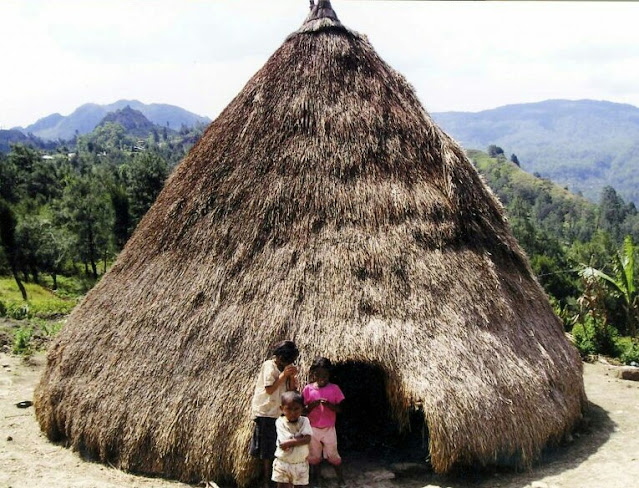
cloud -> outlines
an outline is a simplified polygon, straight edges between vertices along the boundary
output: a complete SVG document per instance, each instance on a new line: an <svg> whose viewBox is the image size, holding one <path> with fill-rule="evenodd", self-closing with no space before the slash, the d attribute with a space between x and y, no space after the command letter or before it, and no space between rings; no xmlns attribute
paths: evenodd
<svg viewBox="0 0 639 488"><path fill-rule="evenodd" d="M173 103L214 118L307 15L307 3L302 0L261 1L147 0L112 0L108 2L65 0L4 0L0 44L3 48L3 63L10 75L0 77L0 127L29 123L52 112L68 113L85 102L107 103L122 98L137 98L145 102ZM333 5L344 25L366 34L382 58L406 76L430 111L486 109L505 104L556 98L587 98L606 99L639 105L639 94L633 87L639 64L639 50L634 23L639 16L639 2L477 2L333 1Z"/></svg>

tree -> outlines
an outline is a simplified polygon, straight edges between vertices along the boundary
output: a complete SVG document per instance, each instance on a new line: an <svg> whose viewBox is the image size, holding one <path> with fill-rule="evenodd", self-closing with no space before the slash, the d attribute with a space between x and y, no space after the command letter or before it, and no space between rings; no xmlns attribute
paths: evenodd
<svg viewBox="0 0 639 488"><path fill-rule="evenodd" d="M160 156L152 152L143 152L135 155L133 159L124 169L130 205L130 212L135 226L154 202L162 188L169 172L167 162Z"/></svg>
<svg viewBox="0 0 639 488"><path fill-rule="evenodd" d="M638 275L636 274L635 259L636 248L630 236L626 236L621 250L612 255L613 265L613 274L608 274L591 266L584 266L579 274L586 280L601 280L609 287L616 296L622 300L623 306L626 316L626 330L629 335L634 336L637 334L637 325L639 316Z"/></svg>
<svg viewBox="0 0 639 488"><path fill-rule="evenodd" d="M19 254L19 260L22 265L22 269L25 281L29 282L28 273L30 272L34 282L39 283L39 266L37 254L40 244L41 239L39 225L37 217L34 213L30 212L22 217L16 225L15 232L16 249Z"/></svg>
<svg viewBox="0 0 639 488"><path fill-rule="evenodd" d="M70 254L71 238L63 227L58 227L53 224L49 209L43 206L37 215L25 215L17 227L16 231L18 246L22 254L22 259L32 274L34 281L38 282L38 272L50 273L53 283L53 289L57 289L57 276L62 273L64 265Z"/></svg>
<svg viewBox="0 0 639 488"><path fill-rule="evenodd" d="M110 188L109 192L114 215L113 232L116 249L121 250L126 243L129 237L132 223L131 218L129 198L126 189L121 185L114 185Z"/></svg>
<svg viewBox="0 0 639 488"><path fill-rule="evenodd" d="M62 219L74 236L78 253L85 263L85 270L90 265L92 269L92 276L97 280L97 261L108 252L109 241L112 218L111 207L107 193L101 181L91 173L71 179L65 188L62 203Z"/></svg>
<svg viewBox="0 0 639 488"><path fill-rule="evenodd" d="M488 154L490 157L495 158L499 156L504 156L504 151L501 147L494 145L489 145L487 149Z"/></svg>
<svg viewBox="0 0 639 488"><path fill-rule="evenodd" d="M15 187L14 191L18 199L23 197L28 192L28 184L35 165L40 161L40 156L37 151L30 147L22 144L14 144L8 156L9 163L13 168L15 178L14 183Z"/></svg>
<svg viewBox="0 0 639 488"><path fill-rule="evenodd" d="M15 203L19 200L18 187L19 176L14 162L0 153L0 198L4 199L6 202Z"/></svg>
<svg viewBox="0 0 639 488"><path fill-rule="evenodd" d="M14 213L11 207L4 201L0 199L0 241L8 261L13 276L21 293L23 300L27 301L27 292L18 275L18 266L17 259L18 251L15 236L15 232L17 221Z"/></svg>
<svg viewBox="0 0 639 488"><path fill-rule="evenodd" d="M598 225L601 229L611 233L611 234L618 243L620 239L620 228L626 216L628 210L623 199L619 196L614 188L610 186L605 186L602 191L599 206L599 214Z"/></svg>
<svg viewBox="0 0 639 488"><path fill-rule="evenodd" d="M512 202L508 211L511 227L515 236L519 243L529 255L532 255L536 248L536 236L537 232L531 218L531 206L517 195Z"/></svg>
<svg viewBox="0 0 639 488"><path fill-rule="evenodd" d="M26 195L31 198L38 198L42 202L47 202L54 198L59 198L62 192L61 179L58 171L58 167L54 159L39 159L33 163L30 174L24 175L24 183Z"/></svg>
<svg viewBox="0 0 639 488"><path fill-rule="evenodd" d="M516 165L516 166L520 167L520 163L515 153L511 154L510 161Z"/></svg>

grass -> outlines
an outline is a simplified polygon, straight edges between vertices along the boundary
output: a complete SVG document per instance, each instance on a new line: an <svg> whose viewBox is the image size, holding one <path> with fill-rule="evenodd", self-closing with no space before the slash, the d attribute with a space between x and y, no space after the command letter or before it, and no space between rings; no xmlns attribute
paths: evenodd
<svg viewBox="0 0 639 488"><path fill-rule="evenodd" d="M0 310L4 310L4 315L17 320L36 317L46 319L66 315L72 310L81 295L79 291L83 289L81 284L76 284L75 290L70 286L66 287L65 292L58 294L38 284L32 283L24 283L27 292L28 300L24 301L14 279L3 277L0 281Z"/></svg>
<svg viewBox="0 0 639 488"><path fill-rule="evenodd" d="M4 320L0 333L4 338L4 344L8 343L13 353L27 356L36 350L44 348L51 338L55 336L63 326L65 316L69 314L85 293L95 284L94 280L82 277L68 277L60 276L57 280L58 289L53 291L51 277L42 275L41 284L29 283L23 283L27 291L28 301L24 301L15 280L11 277L0 277L0 315L8 318Z"/></svg>

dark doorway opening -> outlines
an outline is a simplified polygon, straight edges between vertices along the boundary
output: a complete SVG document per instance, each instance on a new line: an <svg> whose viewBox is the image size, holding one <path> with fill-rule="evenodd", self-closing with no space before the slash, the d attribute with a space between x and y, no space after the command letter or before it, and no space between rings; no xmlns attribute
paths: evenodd
<svg viewBox="0 0 639 488"><path fill-rule="evenodd" d="M340 453L347 456L353 454L371 459L393 462L424 462L428 456L428 431L423 412L420 408L412 408L407 413L407 422L402 426L393 416L387 390L389 379L383 369L378 365L361 362L349 361L335 364L330 380L340 386L346 398L342 405L342 411L338 416L336 426Z"/></svg>

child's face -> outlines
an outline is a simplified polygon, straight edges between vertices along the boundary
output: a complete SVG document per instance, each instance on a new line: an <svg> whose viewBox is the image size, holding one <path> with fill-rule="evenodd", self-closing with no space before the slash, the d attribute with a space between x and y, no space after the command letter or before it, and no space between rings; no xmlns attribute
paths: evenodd
<svg viewBox="0 0 639 488"><path fill-rule="evenodd" d="M293 363L289 358L281 356L275 356L275 363L279 370L281 371L287 366Z"/></svg>
<svg viewBox="0 0 639 488"><path fill-rule="evenodd" d="M314 371L314 377L315 381L319 387L323 387L327 385L328 384L330 379L330 375L329 371L323 368L319 368Z"/></svg>
<svg viewBox="0 0 639 488"><path fill-rule="evenodd" d="M301 415L303 411L303 406L297 402L289 402L284 404L280 407L284 415L289 422L297 422Z"/></svg>

